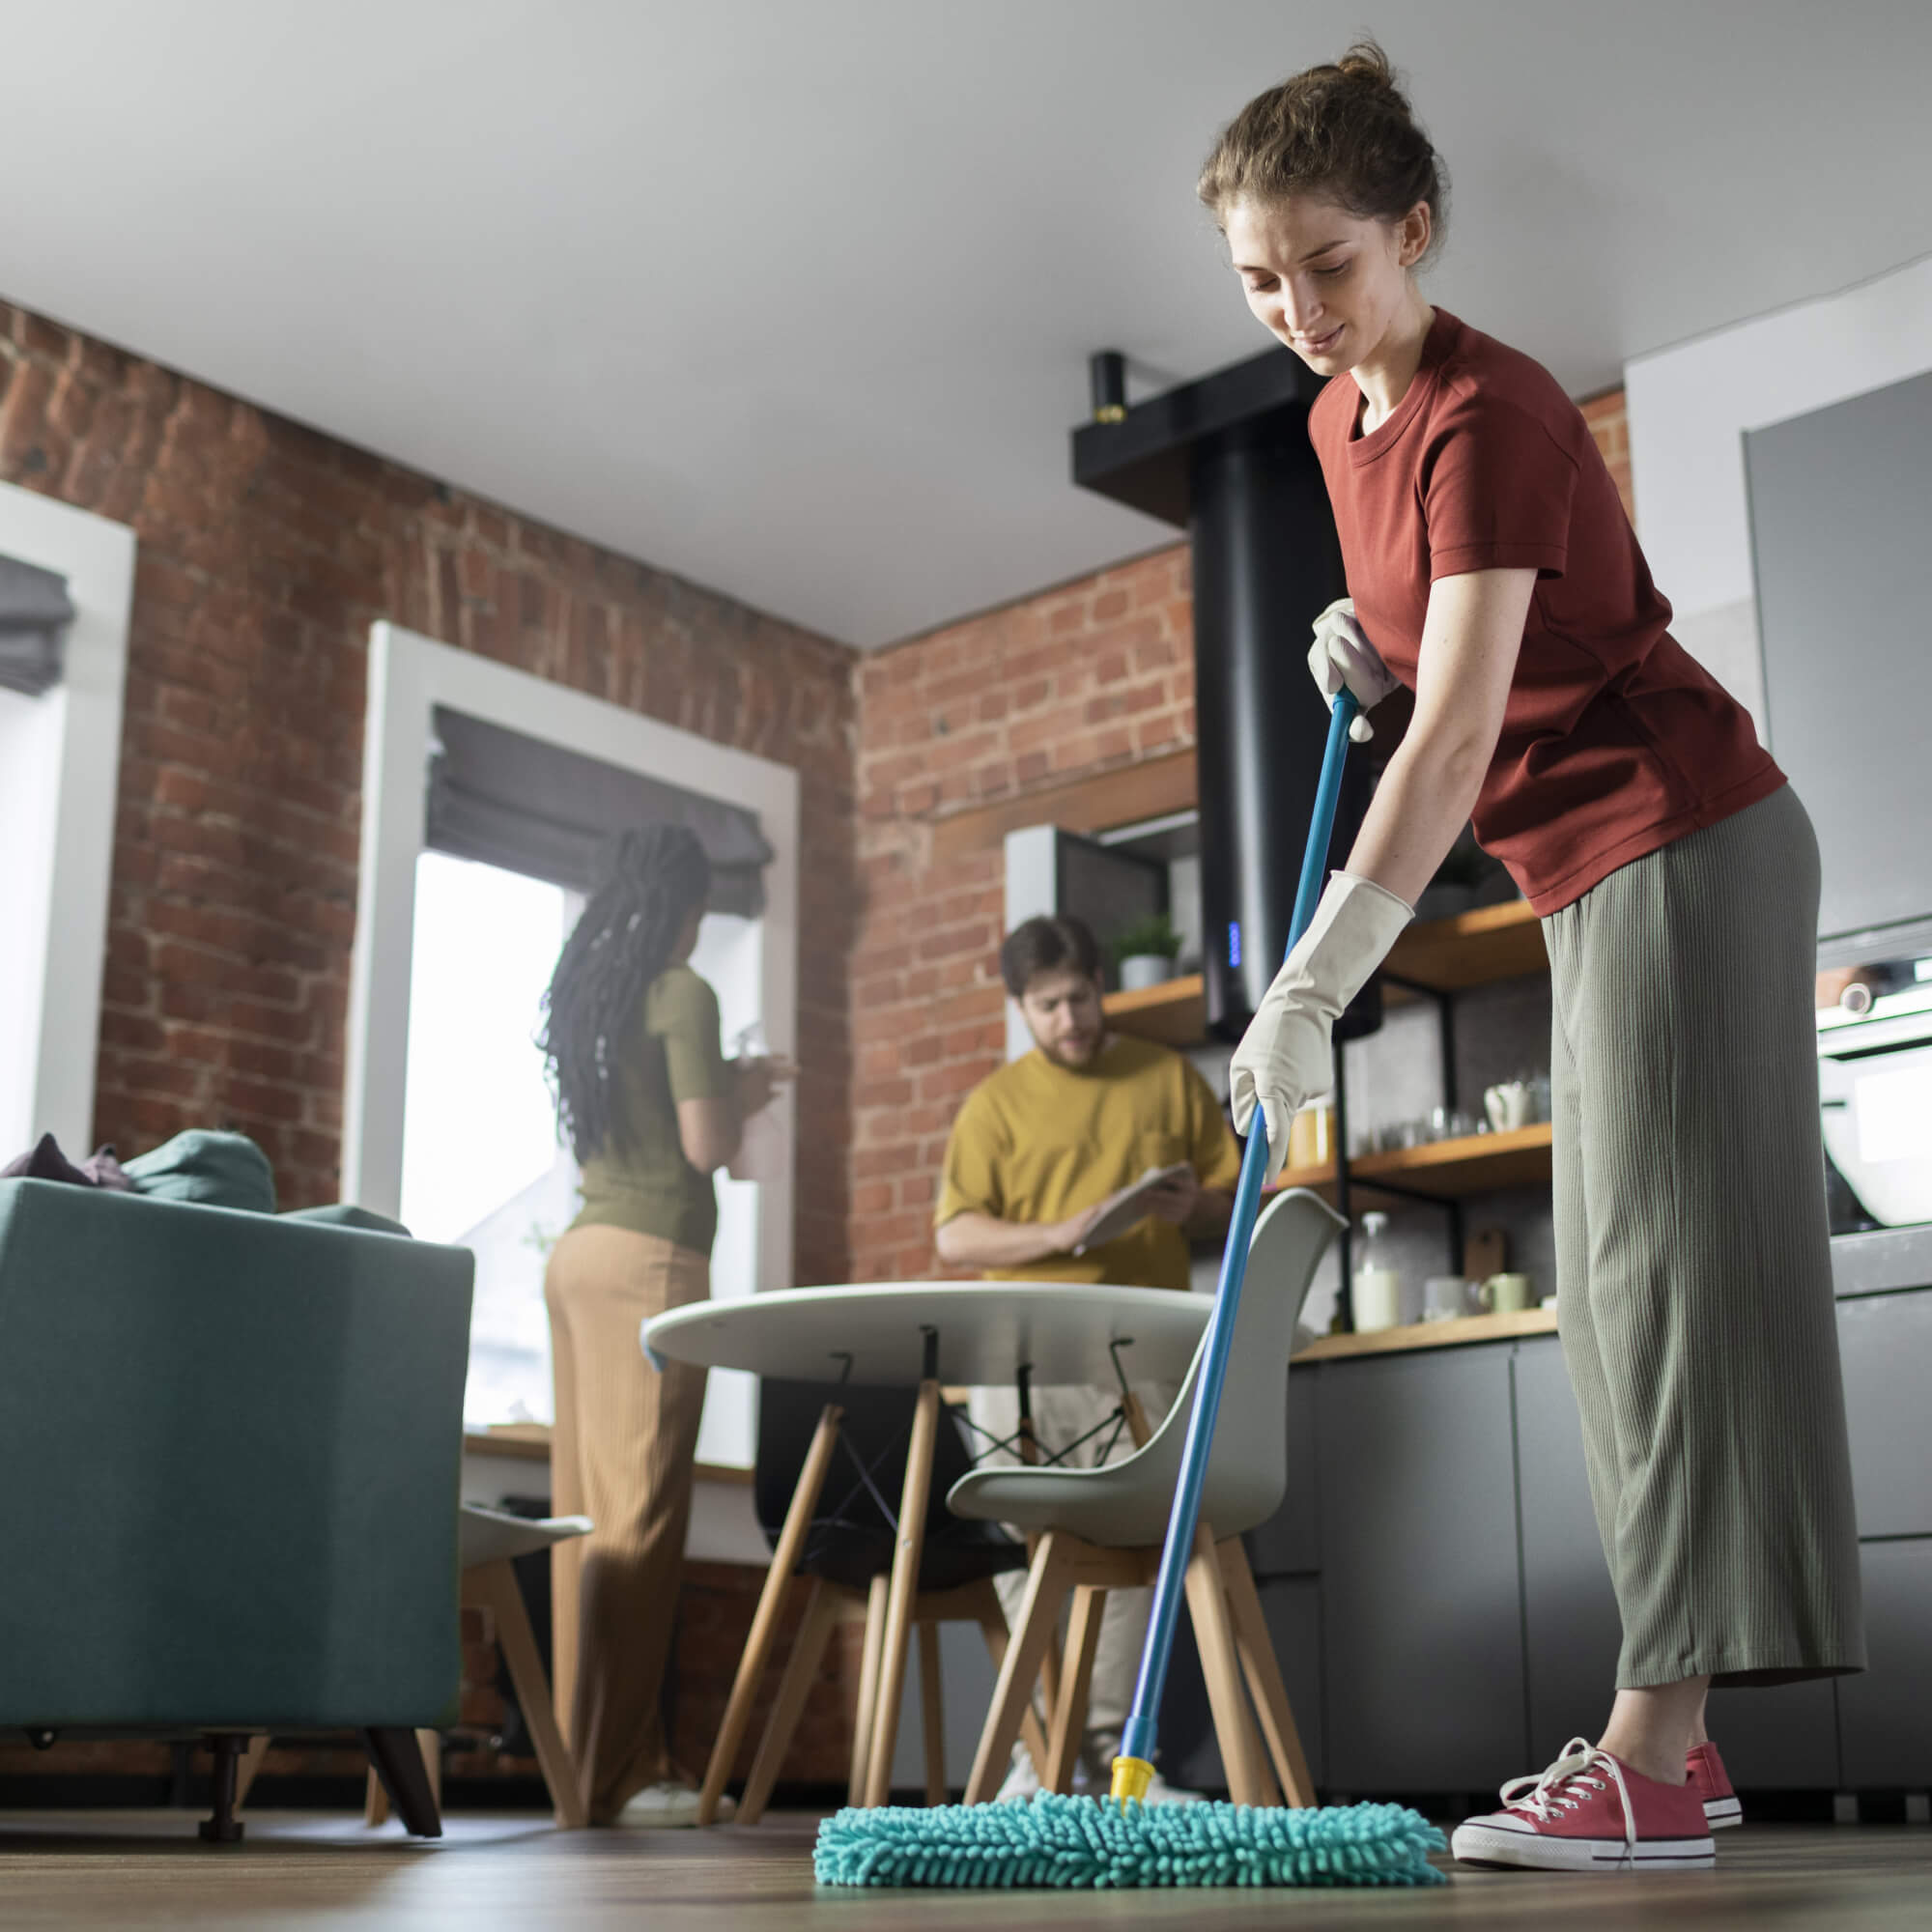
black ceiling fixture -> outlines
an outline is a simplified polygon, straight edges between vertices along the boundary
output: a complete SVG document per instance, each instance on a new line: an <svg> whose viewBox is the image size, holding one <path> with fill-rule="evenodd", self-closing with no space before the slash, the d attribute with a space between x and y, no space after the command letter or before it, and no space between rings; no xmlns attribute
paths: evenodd
<svg viewBox="0 0 1932 1932"><path fill-rule="evenodd" d="M1238 1037L1283 958L1327 728L1326 709L1305 668L1313 619L1347 588L1332 516L1307 429L1308 411L1322 384L1290 351L1277 348L1100 419L1101 355L1093 359L1095 420L1072 432L1073 482L1190 532L1192 554L1205 989L1208 1025L1219 1037ZM1366 758L1351 758L1337 818L1331 864L1342 864L1361 821L1371 789ZM1380 1023L1380 984L1373 980L1337 1027L1338 1038L1373 1032Z"/></svg>

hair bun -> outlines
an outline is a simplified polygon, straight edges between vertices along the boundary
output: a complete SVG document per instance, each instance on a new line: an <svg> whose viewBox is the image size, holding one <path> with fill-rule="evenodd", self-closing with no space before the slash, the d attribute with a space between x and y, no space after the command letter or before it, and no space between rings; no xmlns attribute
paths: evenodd
<svg viewBox="0 0 1932 1932"><path fill-rule="evenodd" d="M1384 51L1376 42L1368 41L1355 43L1344 55L1338 64L1339 70L1345 78L1396 91L1392 68Z"/></svg>

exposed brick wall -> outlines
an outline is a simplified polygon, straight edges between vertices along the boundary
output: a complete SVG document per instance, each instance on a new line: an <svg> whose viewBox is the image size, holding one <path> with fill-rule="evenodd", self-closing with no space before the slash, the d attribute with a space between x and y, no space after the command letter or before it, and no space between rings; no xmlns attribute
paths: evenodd
<svg viewBox="0 0 1932 1932"><path fill-rule="evenodd" d="M1582 402L1580 409L1621 496L1627 514L1634 524L1634 502L1625 390L1620 387Z"/></svg>
<svg viewBox="0 0 1932 1932"><path fill-rule="evenodd" d="M335 441L26 312L0 303L0 477L133 526L138 543L97 1103L97 1134L133 1152L189 1125L233 1123L265 1145L288 1207L336 1199L348 970L355 912L366 643L370 622L382 618L796 768L802 776L801 1136L796 1240L800 1280L838 1280L845 1273L848 961L851 934L854 655L844 647Z"/></svg>
<svg viewBox="0 0 1932 1932"><path fill-rule="evenodd" d="M1182 748L1194 734L1188 552L1180 545L883 652L866 666L862 676L858 858L863 895L853 983L854 1106L852 1259L855 1279L917 1278L935 1272L929 1223L935 1181L951 1122L965 1092L1002 1060L1005 1002L996 968L1004 910L1003 854L997 846L940 863L932 855L933 824L956 810Z"/></svg>
<svg viewBox="0 0 1932 1932"><path fill-rule="evenodd" d="M1004 903L1003 856L997 847L936 863L932 831L946 817L995 799L1051 788L1191 744L1194 734L1191 605L1186 546L1179 545L879 653L863 670L858 773L859 870L865 897L853 980L854 1125L851 1255L855 1279L904 1279L943 1273L931 1249L930 1217L947 1134L964 1093L1000 1064L1005 1050L1004 996L996 970ZM1624 396L1619 389L1581 406L1629 510L1633 503Z"/></svg>

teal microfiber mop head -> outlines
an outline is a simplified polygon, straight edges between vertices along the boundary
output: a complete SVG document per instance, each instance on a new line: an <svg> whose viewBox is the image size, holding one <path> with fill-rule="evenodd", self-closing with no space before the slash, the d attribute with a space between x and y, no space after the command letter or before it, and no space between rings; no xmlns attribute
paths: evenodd
<svg viewBox="0 0 1932 1932"><path fill-rule="evenodd" d="M1154 1805L1043 1793L1027 1802L932 1807L845 1808L821 1824L814 1852L814 1874L821 1885L975 1888L1324 1887L1443 1884L1425 1854L1446 1848L1442 1833L1406 1806L1375 1804L1307 1808L1237 1806L1227 1803Z"/></svg>

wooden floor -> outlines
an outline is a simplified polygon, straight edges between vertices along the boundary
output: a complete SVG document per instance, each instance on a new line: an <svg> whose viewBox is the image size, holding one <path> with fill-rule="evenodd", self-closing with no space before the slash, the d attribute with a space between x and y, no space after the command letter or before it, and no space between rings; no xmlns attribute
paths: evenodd
<svg viewBox="0 0 1932 1932"><path fill-rule="evenodd" d="M440 1843L406 1842L395 1826L368 1832L338 1814L254 1812L242 1846L215 1850L196 1841L192 1815L180 1812L0 1813L0 1928L191 1927L428 1928L440 1932L529 1927L672 1932L698 1926L749 1932L818 1924L866 1932L947 1932L984 1925L1009 1932L1094 1926L1181 1927L1289 1926L1299 1932L1356 1926L1636 1927L1924 1928L1932 1924L1932 1826L1752 1826L1720 1834L1718 1870L1690 1874L1567 1877L1455 1870L1450 1887L1385 1892L901 1892L816 1889L810 1872L814 1818L776 1814L758 1828L668 1833L558 1833L531 1817L455 1817Z"/></svg>

